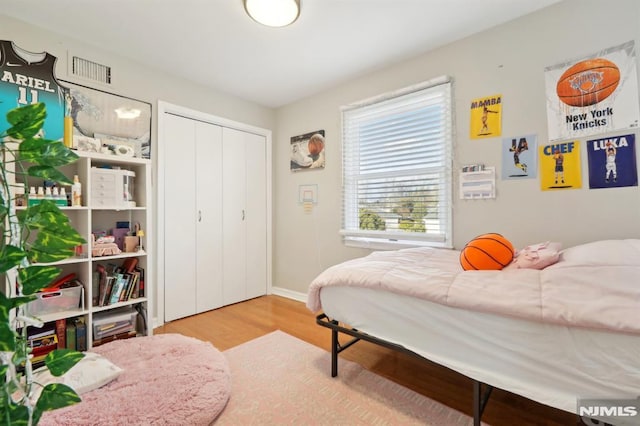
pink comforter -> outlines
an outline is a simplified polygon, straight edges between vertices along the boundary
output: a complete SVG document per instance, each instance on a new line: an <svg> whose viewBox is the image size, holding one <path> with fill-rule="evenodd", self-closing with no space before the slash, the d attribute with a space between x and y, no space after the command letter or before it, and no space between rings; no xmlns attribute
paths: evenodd
<svg viewBox="0 0 640 426"><path fill-rule="evenodd" d="M640 239L598 241L569 248L561 253L559 262L542 270L520 269L497 271L463 271L458 262L459 251L452 250L421 248L375 252L365 257L352 260L333 266L323 272L310 284L307 307L314 312L322 310L320 295L323 286L357 286L383 290L424 299L444 305L543 322L640 334Z"/></svg>

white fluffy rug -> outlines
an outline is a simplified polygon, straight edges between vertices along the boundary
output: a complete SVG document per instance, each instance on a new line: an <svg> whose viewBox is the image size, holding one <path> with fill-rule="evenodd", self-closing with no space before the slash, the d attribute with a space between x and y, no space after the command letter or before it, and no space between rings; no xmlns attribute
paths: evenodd
<svg viewBox="0 0 640 426"><path fill-rule="evenodd" d="M209 343L177 334L160 334L152 336L116 341L97 347L93 351L101 354L118 366L125 370L116 380L101 388L82 395L82 402L73 406L45 413L39 425L209 425L225 407L229 398L231 387L229 366L224 355Z"/></svg>

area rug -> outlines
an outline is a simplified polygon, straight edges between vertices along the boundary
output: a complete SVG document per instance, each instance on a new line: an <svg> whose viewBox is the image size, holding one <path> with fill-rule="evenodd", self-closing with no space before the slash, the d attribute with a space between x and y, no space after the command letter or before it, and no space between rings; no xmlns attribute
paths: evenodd
<svg viewBox="0 0 640 426"><path fill-rule="evenodd" d="M228 400L231 389L229 366L225 355L209 343L178 334L160 334L123 340L117 340L95 348L92 351L100 354L124 370L115 380L100 388L81 395L82 403L45 413L39 425L46 426L75 425L80 426L97 425L149 425L202 426L209 425L223 409Z"/></svg>
<svg viewBox="0 0 640 426"><path fill-rule="evenodd" d="M343 359L339 359L339 375L335 379L330 376L330 353L280 331L276 331L223 352L227 358L231 372L231 396L225 408L215 422L215 426L232 425L396 425L468 426L473 423L470 417L366 370L358 364Z"/></svg>

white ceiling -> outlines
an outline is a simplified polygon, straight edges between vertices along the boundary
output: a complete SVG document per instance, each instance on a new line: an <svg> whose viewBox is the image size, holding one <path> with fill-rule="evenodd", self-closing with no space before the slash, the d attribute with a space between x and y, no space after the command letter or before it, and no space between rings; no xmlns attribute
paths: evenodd
<svg viewBox="0 0 640 426"><path fill-rule="evenodd" d="M278 107L319 92L352 78L409 58L555 3L560 0L302 0L302 12L297 22L285 28L268 28L256 23L245 14L242 0L58 0L54 2L39 0L0 0L1 13L80 40L161 70L268 107Z"/></svg>

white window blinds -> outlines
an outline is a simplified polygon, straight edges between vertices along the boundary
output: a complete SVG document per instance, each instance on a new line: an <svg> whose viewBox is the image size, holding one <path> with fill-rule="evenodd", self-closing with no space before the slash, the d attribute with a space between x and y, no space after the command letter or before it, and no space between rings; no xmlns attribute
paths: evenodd
<svg viewBox="0 0 640 426"><path fill-rule="evenodd" d="M430 245L451 247L451 150L452 141L451 84L447 78L419 89L357 106L343 109L343 235L345 242L357 245Z"/></svg>

